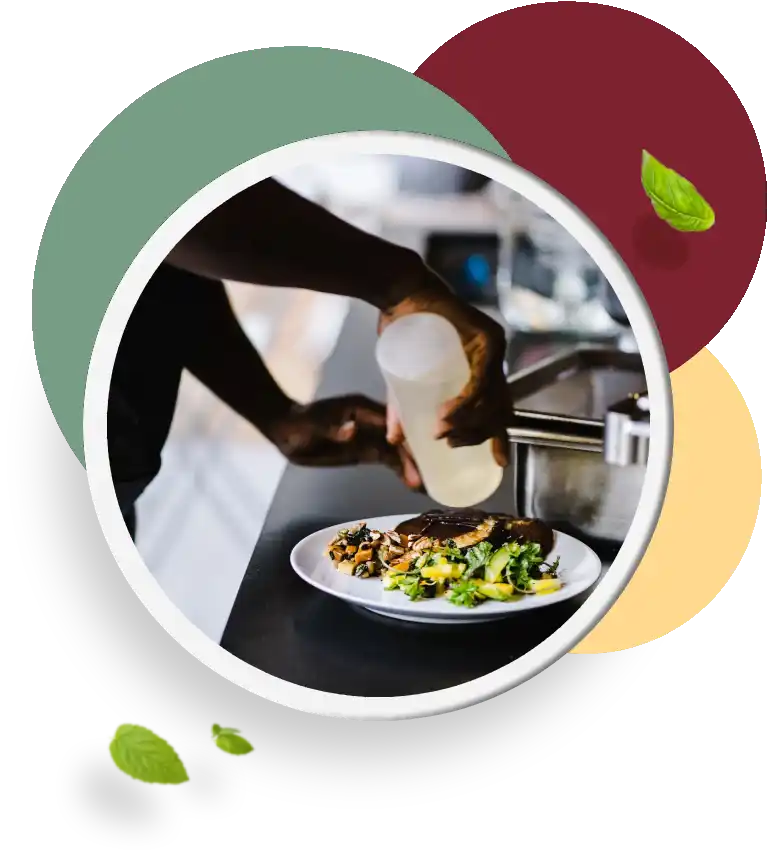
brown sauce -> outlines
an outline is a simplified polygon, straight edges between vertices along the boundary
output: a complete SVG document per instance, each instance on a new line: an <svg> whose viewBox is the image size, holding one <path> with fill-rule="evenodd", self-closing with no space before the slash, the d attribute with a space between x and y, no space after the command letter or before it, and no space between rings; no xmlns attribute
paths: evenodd
<svg viewBox="0 0 769 850"><path fill-rule="evenodd" d="M397 526L395 530L399 533L409 535L414 534L439 540L449 540L471 531L486 519L488 515L482 511L430 511L405 521Z"/></svg>
<svg viewBox="0 0 769 850"><path fill-rule="evenodd" d="M529 541L539 543L545 556L552 550L554 543L553 531L544 523L538 520L518 518L510 515L491 514L478 510L460 510L448 511L432 510L403 522L395 528L398 533L408 535L417 535L443 541L457 538L474 530L486 519L492 517L501 521L488 538L493 545L500 545L508 540Z"/></svg>

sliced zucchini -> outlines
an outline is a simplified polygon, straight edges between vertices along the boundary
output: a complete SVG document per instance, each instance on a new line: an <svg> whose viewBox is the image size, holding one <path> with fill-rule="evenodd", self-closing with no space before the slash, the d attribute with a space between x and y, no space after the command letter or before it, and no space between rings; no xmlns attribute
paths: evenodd
<svg viewBox="0 0 769 850"><path fill-rule="evenodd" d="M500 548L492 557L489 562L485 567L484 576L485 581L489 583L497 583L501 577L502 573L510 558L510 552L506 544Z"/></svg>
<svg viewBox="0 0 769 850"><path fill-rule="evenodd" d="M510 585L505 583L493 583L480 580L474 580L480 594L489 599L500 601L507 601L511 599L515 592L514 588Z"/></svg>

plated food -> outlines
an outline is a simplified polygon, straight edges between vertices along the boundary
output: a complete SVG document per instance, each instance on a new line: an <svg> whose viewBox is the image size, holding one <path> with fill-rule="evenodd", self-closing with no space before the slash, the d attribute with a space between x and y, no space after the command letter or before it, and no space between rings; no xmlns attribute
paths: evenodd
<svg viewBox="0 0 769 850"><path fill-rule="evenodd" d="M317 530L296 543L289 556L293 569L302 580L325 595L334 597L364 611L393 619L424 625L466 625L502 620L572 600L587 592L599 580L602 570L600 558L583 542L563 532L550 529L545 523L496 514L492 515L476 511L450 512L433 511L416 517L412 514L358 517ZM502 601L469 588L472 594L470 599L449 601L450 584L461 584L461 579L439 576L444 581L433 588L429 574L416 579L416 563L409 562L409 569L398 571L412 580L388 590L391 561L402 560L398 547L409 553L420 551L408 537L415 534L447 545L449 540L469 545L459 548L466 564L470 550L486 541L492 548L492 555L504 544L539 543L542 562L558 566L546 575L558 580L559 588L545 592L547 586L529 585L529 592L501 590ZM377 533L384 536L389 531L398 533L398 544L390 537L392 551L385 552L385 543L360 537L363 547L349 540L349 532L364 525L372 538ZM466 581L485 581L487 562L485 556L483 568ZM410 585L419 585L415 601L404 592ZM488 584L510 584L503 567L502 580ZM457 565L454 558L446 557L452 573ZM528 570L529 579L539 582L534 570ZM375 566L380 554L388 566ZM518 587L523 588L520 569L517 576ZM369 555L368 550L378 552L375 559ZM447 569L445 563L431 565ZM407 538L403 546L402 533ZM348 541L341 547L342 538Z"/></svg>
<svg viewBox="0 0 769 850"><path fill-rule="evenodd" d="M345 575L363 579L381 579L383 590L403 592L411 601L440 598L454 605L471 609L487 601L509 602L529 596L552 593L561 589L565 582L559 573L560 557L550 557L555 543L554 531L541 521L474 510L470 511L431 511L403 521L389 529L375 529L365 521L339 530L327 545L326 553L337 570Z"/></svg>

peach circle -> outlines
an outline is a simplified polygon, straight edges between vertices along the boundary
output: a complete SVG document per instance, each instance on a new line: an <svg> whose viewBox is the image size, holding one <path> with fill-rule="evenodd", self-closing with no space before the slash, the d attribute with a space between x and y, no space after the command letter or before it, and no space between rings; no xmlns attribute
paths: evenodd
<svg viewBox="0 0 769 850"><path fill-rule="evenodd" d="M658 639L687 622L710 603L726 584L743 556L755 526L761 493L761 465L758 441L751 415L737 386L715 356L705 349L671 374L674 411L674 443L669 484L660 518L644 557L622 595L588 636L571 651L575 653L604 653L627 649ZM716 547L713 534L702 534L704 528L718 530Z"/></svg>

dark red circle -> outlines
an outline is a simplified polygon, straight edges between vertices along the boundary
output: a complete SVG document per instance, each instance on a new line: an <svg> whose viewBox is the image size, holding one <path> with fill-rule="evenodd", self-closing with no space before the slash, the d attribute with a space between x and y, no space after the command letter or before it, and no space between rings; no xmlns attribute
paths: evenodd
<svg viewBox="0 0 769 850"><path fill-rule="evenodd" d="M637 281L656 320L671 370L683 364L709 342L729 319L747 290L759 259L766 225L767 197L764 163L752 124L737 95L717 69L692 45L668 29L642 16L609 6L586 3L552 2L509 10L474 25L447 42L422 64L416 74L450 95L471 112L490 130L514 162L545 181L583 211L611 242ZM717 223L705 233L678 233L656 217L640 183L641 153L644 148L693 183L714 209Z"/></svg>

